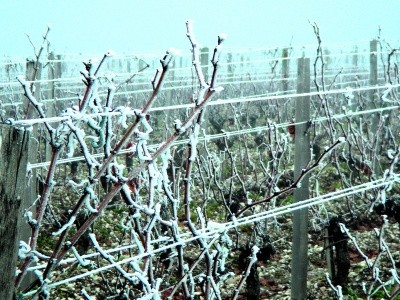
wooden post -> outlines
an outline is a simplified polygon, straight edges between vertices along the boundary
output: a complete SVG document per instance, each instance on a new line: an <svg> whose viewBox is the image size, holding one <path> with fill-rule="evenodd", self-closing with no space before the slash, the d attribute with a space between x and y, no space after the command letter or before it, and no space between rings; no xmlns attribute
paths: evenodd
<svg viewBox="0 0 400 300"><path fill-rule="evenodd" d="M375 38L374 40L370 41L370 68L369 85L372 87L377 86L378 82L378 42ZM379 171L380 167L380 163L378 157L377 157L380 153L381 149L378 141L375 154L372 162L375 175L379 175L381 172ZM372 109L377 108L378 97L376 88L369 91L369 103L368 108ZM371 116L371 124L370 131L375 135L377 131L378 126L381 113L373 113ZM380 136L375 136L374 139L379 137Z"/></svg>
<svg viewBox="0 0 400 300"><path fill-rule="evenodd" d="M48 59L49 60L48 67L48 83L47 100L51 100L46 102L46 117L56 117L56 111L55 107L58 106L55 100L57 98L56 89L58 85L54 80L61 78L61 65L60 61L61 57L60 55L55 56L53 52L50 52ZM45 141L45 161L50 161L51 157L52 151L50 144ZM57 59L58 61L53 62Z"/></svg>
<svg viewBox="0 0 400 300"><path fill-rule="evenodd" d="M175 69L177 64L175 60L173 60L170 68L168 76L170 81L170 84L168 84L169 89L167 95L167 105L171 105L175 104L174 97L175 93L174 89L170 88L174 86L175 76Z"/></svg>
<svg viewBox="0 0 400 300"><path fill-rule="evenodd" d="M28 60L26 66L26 80L31 81L35 81L40 80L41 76L42 64L40 63L39 62L37 67L35 67L36 63L36 61L30 60ZM27 100L26 112L26 116L24 116L28 119L33 118L35 115L34 109L31 103ZM32 93L39 101L40 97L40 84L39 82L35 82L33 85Z"/></svg>
<svg viewBox="0 0 400 300"><path fill-rule="evenodd" d="M283 48L282 51L282 71L281 69L282 75L281 73L282 79L282 91L286 92L288 89L289 68L289 61L288 56L289 58L289 53L288 48Z"/></svg>
<svg viewBox="0 0 400 300"><path fill-rule="evenodd" d="M136 82L140 83L142 84L136 88L141 89L145 87L145 85L141 85L144 84L148 84L147 77L143 76L143 74L139 74L139 76L137 76ZM147 64L143 59L139 59L138 63L137 68L136 70L131 70L131 72L137 72L145 68ZM151 62L154 66L154 59L152 59Z"/></svg>
<svg viewBox="0 0 400 300"><path fill-rule="evenodd" d="M331 55L331 51L329 49L325 49L323 50L324 56L324 68L327 70L329 70L332 64L332 57L329 55ZM348 63L348 56L346 56L346 66ZM342 49L340 53L343 54L343 50Z"/></svg>
<svg viewBox="0 0 400 300"><path fill-rule="evenodd" d="M247 73L246 72L245 73L246 69L244 65L244 61L245 59L243 54L242 53L240 60L241 61L240 66L240 71L241 77L243 80L243 76Z"/></svg>
<svg viewBox="0 0 400 300"><path fill-rule="evenodd" d="M352 62L353 66L353 67L356 71L358 67L358 60L359 56L358 52L358 48L359 47L355 46L353 54Z"/></svg>
<svg viewBox="0 0 400 300"><path fill-rule="evenodd" d="M335 245L332 245L331 240L330 234L327 226L324 229L324 244L325 254L327 266L327 270L331 279L335 277L336 275L334 262L333 247Z"/></svg>
<svg viewBox="0 0 400 300"><path fill-rule="evenodd" d="M19 245L20 226L22 219L22 205L24 198L29 148L30 131L14 128L7 125L0 125L0 228L0 287L0 299L9 300L14 299L15 290L14 285L16 270Z"/></svg>
<svg viewBox="0 0 400 300"><path fill-rule="evenodd" d="M377 85L378 75L378 67L377 69L378 61L378 52L377 54L378 48L378 42L377 40L374 40L370 41L370 74L369 83L371 86L376 85ZM373 91L372 95L374 95L376 92L377 91Z"/></svg>
<svg viewBox="0 0 400 300"><path fill-rule="evenodd" d="M234 70L235 68L233 64L232 65L233 60L233 56L232 53L228 53L227 55L227 59L228 67L227 65L228 79L227 77L228 82L233 82L234 78Z"/></svg>
<svg viewBox="0 0 400 300"><path fill-rule="evenodd" d="M48 67L48 86L47 99L54 99L58 97L57 93L56 92L56 88L60 85L53 80L55 80L61 78L61 56L59 55L55 56L53 52L51 52L48 58L49 62ZM58 107L57 106L54 101L49 102L51 103L47 103L46 108L46 115L47 117L51 117L55 116L55 111L54 107Z"/></svg>
<svg viewBox="0 0 400 300"><path fill-rule="evenodd" d="M297 299L302 300L307 298L307 279L308 257L308 210L305 208L300 210L295 211L293 215L293 229L292 252L291 294L293 299ZM294 178L297 179L310 161L311 157L310 150L310 140L308 132L308 123L310 119L310 95L300 97L296 100L295 113L295 119L296 123L302 123L295 126L295 155ZM310 58L301 58L298 60L297 83L297 93L310 93ZM294 201L299 202L309 198L309 176L305 176L301 182L301 185L294 190Z"/></svg>
<svg viewBox="0 0 400 300"><path fill-rule="evenodd" d="M374 40L370 41L370 54L369 58L370 66L369 85L372 86L376 86L378 82L378 67L377 69L378 61L378 55L377 50L378 42L377 40ZM374 89L369 91L369 103L368 107L374 109L372 108L376 108L377 94L377 90ZM372 125L371 132L375 132L377 127L378 121L377 115L373 113L372 120Z"/></svg>
<svg viewBox="0 0 400 300"><path fill-rule="evenodd" d="M27 158L30 163L42 162L46 160L46 153L47 143L42 136L40 128L38 126L34 126L30 134L34 138L30 139L29 148L29 153L27 153ZM32 169L30 174L31 178L28 185L25 190L24 207L30 207L33 203L37 195L38 173L36 169ZM37 63L37 70L35 69L36 65L36 61L28 61L26 67L26 79L30 81L36 81L41 79L42 69L42 63ZM23 221L20 225L20 234L19 239L28 244L32 231L30 225ZM26 119L32 119L38 117L36 110L27 98L25 97L27 104L27 108ZM35 82L33 85L33 89L32 93L37 100L41 101L41 86L39 82ZM29 272L24 278L20 286L23 289L29 286L29 284L32 280L33 274ZM31 211L35 214L36 212L36 207L33 207ZM45 143L43 148L41 147L41 143Z"/></svg>
<svg viewBox="0 0 400 300"><path fill-rule="evenodd" d="M201 63L203 73L206 81L208 80L208 73L209 55L209 48L207 47L205 47L200 49L200 65Z"/></svg>
<svg viewBox="0 0 400 300"><path fill-rule="evenodd" d="M289 49L287 48L283 48L282 51L282 63L281 61L282 67L281 71L282 81L282 91L286 94L288 90L289 82L288 77L289 79L289 58L288 60L289 54ZM286 122L289 120L288 115L288 101L286 101L280 109L282 114L282 118L281 118L280 122ZM277 103L279 106L279 101Z"/></svg>
<svg viewBox="0 0 400 300"><path fill-rule="evenodd" d="M127 60L127 73L131 73L131 63L129 57Z"/></svg>

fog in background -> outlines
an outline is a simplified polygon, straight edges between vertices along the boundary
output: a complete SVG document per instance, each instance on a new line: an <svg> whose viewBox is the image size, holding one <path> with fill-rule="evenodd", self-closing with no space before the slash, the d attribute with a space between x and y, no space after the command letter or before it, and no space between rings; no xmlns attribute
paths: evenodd
<svg viewBox="0 0 400 300"><path fill-rule="evenodd" d="M0 11L0 56L31 56L33 51L26 34L29 34L34 44L39 46L48 24L52 27L49 37L51 49L57 53L86 54L96 54L111 49L118 53L151 51L162 52L171 47L187 50L189 46L186 36L185 20L190 19L194 20L194 30L197 38L202 45L211 47L215 45L217 35L222 32L229 36L225 46L234 48L253 47L252 48L294 45L307 45L317 42L309 21L317 22L324 43L351 42L366 41L378 36L378 27L382 28L381 36L393 42L393 47L398 47L399 34L398 23L400 16L400 1L392 0L379 1L373 0L300 1L296 0L280 1L254 0L241 1L229 0L156 0L116 0L112 1L96 0L70 0L66 1L56 0L11 0L1 2Z"/></svg>

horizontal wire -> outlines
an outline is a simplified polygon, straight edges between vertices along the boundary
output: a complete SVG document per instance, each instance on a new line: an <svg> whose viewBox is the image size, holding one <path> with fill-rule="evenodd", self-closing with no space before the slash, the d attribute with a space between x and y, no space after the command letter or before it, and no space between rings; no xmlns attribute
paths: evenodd
<svg viewBox="0 0 400 300"><path fill-rule="evenodd" d="M342 94L352 92L357 92L373 90L379 90L400 87L400 84L387 84L380 86L374 86L350 88L321 91L315 91L307 93L297 93L291 94L275 95L260 97L237 98L225 99L219 99L209 102L208 106L213 106L229 104L255 102L260 101L277 100L297 98L309 96L319 96L337 94ZM24 120L18 120L12 121L12 125L21 126L31 126L35 124L56 122L70 120L71 116L65 116L61 117L53 117ZM159 111L172 110L186 108L194 108L196 104L192 103L184 104L150 108L149 111ZM130 115L134 115L134 111L129 112L113 112L103 113L87 114L90 116L109 116Z"/></svg>
<svg viewBox="0 0 400 300"><path fill-rule="evenodd" d="M376 181L342 190L341 194L334 194L337 192L332 192L328 194L308 199L302 202L298 205L292 204L286 206L280 210L273 210L265 212L259 215L253 215L246 219L248 217L243 217L229 223L225 223L225 230L228 230L232 228L285 214L314 205L317 205L353 194L362 192L371 189L387 185L392 182L398 182L399 175L398 177L397 173L394 179L390 181L380 182L384 179L376 180ZM125 262L117 262L104 267L110 268L136 259L140 259L141 255L148 256L177 246L182 244L182 240L180 242L169 245L164 249L162 248L130 258ZM285 95L281 98L294 98L296 97L332 94L325 92L314 93ZM399 85L392 86L376 87L371 87L367 89L358 89L344 90L336 93L351 92L365 90L375 90L385 88L399 87ZM351 116L372 112L388 110L390 108L383 108L366 111L351 113ZM70 282L71 282L70 277L67 282L60 281L49 284L49 287L53 287ZM250 98L248 100L255 101L273 100L267 96L266 97ZM234 132L228 133L223 133L220 137L229 135L242 134L242 129ZM184 241L184 244L204 237L204 233L200 237L193 237ZM211 231L206 233L207 237L220 234L222 233L219 231ZM271 126L277 128L283 127L287 127L289 123L282 123ZM269 126L264 126L259 128L252 128L253 132L259 131L262 128L272 128ZM336 116L349 117L349 114L342 114L331 117L336 119ZM95 270L97 273L103 270L103 267ZM224 102L220 104L237 103L235 102ZM185 108L194 107L194 105L187 106L186 104ZM218 135L212 135L212 138L217 138ZM91 271L89 271L87 276L92 275ZM207 136L203 139L211 138L211 136ZM157 109L161 110L163 108L155 108L154 111ZM212 105L220 105L217 102ZM398 108L398 106L393 106L392 108ZM78 275L79 276L85 274L85 273Z"/></svg>
<svg viewBox="0 0 400 300"><path fill-rule="evenodd" d="M72 282L118 266L156 254L160 252L180 246L184 246L191 242L201 239L213 238L216 235L224 234L229 230L245 225L265 220L271 218L291 213L301 209L307 208L311 206L318 205L331 201L343 198L350 195L357 194L373 189L386 186L395 182L399 182L400 178L400 174L393 174L391 181L383 178L341 190L322 195L298 202L287 205L267 211L263 211L246 217L242 217L229 222L221 223L217 226L221 228L217 230L201 231L198 235L185 239L178 239L178 242L165 245L151 251L142 253L95 269L84 273L73 276L63 280L58 281L48 284L49 289L50 288L54 287Z"/></svg>
<svg viewBox="0 0 400 300"><path fill-rule="evenodd" d="M223 62L219 63L219 65L226 66L231 65L252 64L270 62L275 62L289 60L296 60L304 57L303 55L299 55L297 56L283 57L279 57L264 59L254 60L246 61L248 60L229 62ZM358 56L364 55L377 54L376 50L371 52L355 53L345 53L329 54L325 54L321 55L325 58L328 57L332 58L335 57L349 56L360 55ZM307 56L308 58L313 59L317 57L313 57ZM351 64L353 63L348 63Z"/></svg>
<svg viewBox="0 0 400 300"><path fill-rule="evenodd" d="M203 137L199 137L199 141L204 141L216 139L238 135L242 135L252 133L258 133L269 130L273 129L286 128L290 125L298 125L307 123L307 121L302 122L286 122L277 124L273 123L267 125L233 131L223 131L225 132L209 135ZM338 114L328 117L320 117L312 119L312 123L319 123L327 120L331 118L336 120L348 117L349 118L356 116L372 113L382 112L387 111L391 111L400 108L400 104L395 106L386 107L347 113ZM70 158L57 160L56 165L64 164L77 161L81 161L86 160L84 156ZM45 162L30 164L30 169L46 167L50 165L50 161ZM171 146L183 145L188 143L190 139L182 139L172 143ZM131 153L135 151L130 148L119 151L117 155L121 155ZM93 158L103 158L105 154L101 153L92 155ZM153 145L149 145L149 149L156 149L162 144L155 144Z"/></svg>
<svg viewBox="0 0 400 300"><path fill-rule="evenodd" d="M281 77L274 78L272 73L269 78L267 74L252 74L252 78L247 80L223 81L220 82L220 85L230 85L250 83L252 84L257 83L268 83L285 81L288 82L295 81L298 77L279 78ZM164 86L162 91L171 90L176 90L189 88L193 88L193 79L189 79L181 80L178 79L173 81L166 81L164 85L174 85L172 86ZM323 78L328 78L356 76L369 75L369 72L343 73L339 73L335 72L332 74L325 74ZM72 100L76 100L78 96L74 96L66 97L48 98L40 100L42 103L51 102L65 101ZM137 90L116 92L115 94L116 96L127 95L131 95L148 92L152 92L152 89L148 88L149 89L143 89ZM58 91L65 90L77 89L81 89L84 87L81 85L77 86L63 86L57 88ZM236 73L234 77L228 76L225 76L230 79L247 77L248 73L244 74L237 74ZM7 103L2 104L3 107L12 106L19 104L23 104L23 102L17 101L19 102ZM133 86L137 85L142 86L147 83L141 82L137 82L129 85ZM99 96L105 96L108 92L98 92ZM49 91L51 89L42 88L40 92ZM8 94L6 90L5 92L1 93L4 95ZM363 80L358 80L358 82L366 81L367 79ZM344 84L346 83L338 82L336 84ZM20 85L20 83L16 81L16 85ZM188 85L182 85L185 81ZM176 86L175 83L179 83L181 85ZM221 75L222 81L225 77ZM352 84L353 82L347 82ZM150 85L150 81L148 84Z"/></svg>
<svg viewBox="0 0 400 300"><path fill-rule="evenodd" d="M286 128L290 125L298 125L307 123L307 121L302 122L286 122L277 124L273 123L264 126L260 126L251 128L232 131L223 131L225 132L210 135L206 135L203 137L199 137L199 141L205 141L238 135L242 135L252 133L259 133L273 129ZM360 116L360 115L376 113L395 110L400 108L400 104L388 107L378 108L360 111L345 113L333 115L329 117L325 116L312 119L313 124L318 123L332 119L336 120L344 118L351 118L355 116ZM56 164L58 165L65 164L77 161L84 161L86 158L82 156L70 158L57 160ZM29 166L30 169L42 168L50 165L50 161L45 161L47 162L34 163ZM183 145L188 143L190 139L182 139L172 143L171 146ZM135 151L130 148L119 151L117 155L121 155L131 153ZM92 155L93 158L103 158L105 154L101 153ZM156 149L162 144L156 144L148 146L151 149Z"/></svg>
<svg viewBox="0 0 400 300"><path fill-rule="evenodd" d="M224 62L222 61L218 64L221 66L231 66L247 64L256 64L289 60L296 60L303 57L302 55L298 56L280 57L262 59L252 60L244 60L229 62ZM364 55L377 54L376 50L371 52L356 52L340 53L324 54L323 57L331 57L329 58L348 56L356 56L354 55L360 56ZM31 83L42 83L51 82L66 81L70 81L72 78L66 78L62 77L57 79L40 79L26 82ZM171 71L176 70L186 70L192 67L190 63L187 67L174 68L170 68ZM69 62L69 60L63 61L55 60L51 60L47 62ZM143 74L148 73L153 73L153 70L147 70L149 71L139 72ZM0 83L0 85L10 84L10 82L6 83ZM77 80L80 79L77 77L71 77ZM207 67L211 67L212 65L208 63ZM16 79L13 83L19 83ZM309 58L314 58L313 56ZM6 64L11 64L10 62ZM179 56L176 57L179 58Z"/></svg>
<svg viewBox="0 0 400 300"><path fill-rule="evenodd" d="M311 44L299 45L284 45L261 47L225 47L224 52L233 54L252 53L257 52L274 51L281 49L287 49L292 51L317 48L319 43L309 43ZM41 60L44 64L55 62L65 63L72 62L81 62L84 60L96 58L98 59L105 55L102 53L96 53L85 55L73 53L61 53L57 54L65 58L62 59L48 59L47 57ZM133 53L117 53L109 58L111 60L132 59L137 60L143 60L144 58L151 59L158 59L166 52L161 50L159 51L140 51ZM365 47L369 48L369 44L372 40L360 40L362 41L340 42L330 43L325 41L322 48L329 50L338 48L338 51L343 51L343 46L350 47L357 47L358 50L360 44L365 44ZM17 60L12 57L0 57L0 64L6 65L15 64L25 64L27 61L27 56L19 57ZM192 53L185 49L179 50L179 57L191 57ZM361 55L364 52L360 51ZM211 50L213 48L207 47Z"/></svg>
<svg viewBox="0 0 400 300"><path fill-rule="evenodd" d="M274 78L270 79L262 79L254 80L256 79L231 82L232 81L222 82L219 84L223 86L228 86L238 84L243 84L250 83L248 84L261 83L269 83L277 81L286 81L290 82L293 78L285 79L278 79L280 80ZM67 97L48 98L40 100L41 103L45 103L49 102L54 103L54 102L75 101L79 100L76 94L75 96ZM152 89L148 88L150 89L145 89L114 93L115 96L126 96L138 94L143 93L147 93L152 92ZM370 81L368 79L359 79L355 80L342 82L334 82L334 86L343 85L357 84ZM191 85L186 85L184 86L164 87L162 91L171 90L175 91L181 89L191 89L194 87ZM15 101L11 103L1 103L0 107L12 107L20 105L25 104L24 102L20 101ZM288 92L292 93L296 90L281 90L283 91L272 92L268 94L283 94L287 95ZM268 93L250 96L253 97L258 97L267 96ZM104 92L99 92L98 95L100 96L104 96L108 93ZM342 77L352 76L352 74L341 74ZM170 110L169 106L165 106L166 110ZM333 75L331 76L324 76L327 77L333 77L338 75ZM315 87L312 87L312 90L315 90ZM359 73L354 75L360 75Z"/></svg>

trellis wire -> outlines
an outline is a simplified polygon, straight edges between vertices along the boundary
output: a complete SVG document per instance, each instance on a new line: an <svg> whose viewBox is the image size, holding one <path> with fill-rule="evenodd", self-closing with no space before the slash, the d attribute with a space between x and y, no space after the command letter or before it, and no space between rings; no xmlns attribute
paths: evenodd
<svg viewBox="0 0 400 300"><path fill-rule="evenodd" d="M260 214L257 213L248 217L242 217L226 223L220 223L224 229L207 231L198 236L190 237L185 240L181 240L177 243L173 243L152 251L128 258L125 262L130 262L177 246L183 244L187 244L197 239L216 237L230 229L247 224L249 224L281 215L285 215L297 210L314 205L318 205L354 194L364 192L369 190L387 185L393 182L399 182L399 175L395 173L390 180L379 179L362 185L354 186L350 188L309 199L302 202L277 208ZM273 95L275 96L267 95L254 97L222 100L222 99L217 100L209 105L218 105L236 103L294 98L306 96L326 95L373 90L388 89L399 87L400 83L396 85L374 86L346 89L341 89L322 92L312 92L305 94L297 94ZM257 132L274 128L288 127L289 123L272 124L272 123L268 125L252 128L248 130L238 130L226 133L205 136L202 140L213 139L228 136ZM124 263L125 259L123 261L115 263L72 277L69 279L49 283L48 287L51 288L103 271L103 267L111 268ZM393 109L398 109L398 105L390 107L334 115L329 118L337 119L375 112L381 112ZM52 118L40 119L36 122L31 122L35 120L16 121L12 124L23 126L28 126L41 123L47 119L56 122L70 120L70 115L65 119L58 119ZM123 112L111 112L103 114L92 114L91 116L109 115L117 116L123 114ZM328 119L327 117L313 119L313 122L321 122ZM194 108L193 104L184 104L185 105L178 108ZM159 107L150 111L166 110L166 107ZM131 152L131 149L125 149L121 154ZM176 105L167 107L169 109L175 109L179 106ZM175 144L186 143L188 140L181 140ZM164 243L172 241L172 237L168 240L159 241ZM31 168L38 167L39 164L32 164ZM251 80L246 82L255 83ZM340 74L346 76L351 76L346 74ZM99 158L103 155L99 153ZM114 250L118 252L124 250ZM276 61L275 58L270 61ZM190 232L186 234L190 236ZM235 85L235 82L230 83ZM134 113L129 114L134 116Z"/></svg>
<svg viewBox="0 0 400 300"><path fill-rule="evenodd" d="M27 83L31 84L36 83L64 82L72 82L81 83L83 77L63 77L55 79L49 79L27 80ZM132 72L130 73L112 73L117 78L125 78L131 76L135 74L143 76L147 73L143 72L137 73ZM177 82L181 84L186 81L190 84L193 80L190 78L178 78L180 79L170 80L165 82L165 84L173 84ZM342 76L353 76L368 75L370 72L362 71L363 72L343 73L339 74ZM5 82L0 82L0 86L19 86L20 84L16 79L15 81ZM268 79L267 78L268 82L272 82L286 80L290 81L295 79L298 77L289 77L287 78L272 78ZM243 83L254 83L258 81L253 80L244 81L242 80L238 81L231 81L226 83L232 84ZM171 68L171 71L185 70L189 70L192 68L191 67L177 68ZM267 73L263 74L253 74L252 76L256 78L258 77L272 75ZM74 88L73 86L61 86L56 89L69 89ZM334 73L332 74L325 74L324 78L334 77L338 74ZM238 77L243 77L245 73L241 73L234 76L233 78ZM129 85L143 85L143 82L136 83L134 82ZM221 73L219 77L223 77L228 74ZM245 62L248 63L260 63L255 61L253 62ZM181 86L174 87L174 89L179 88ZM149 70L149 74L153 75L152 74ZM129 91L133 93L136 91ZM118 95L118 93L115 94Z"/></svg>
<svg viewBox="0 0 400 300"><path fill-rule="evenodd" d="M276 124L274 122L264 126L260 126L251 128L232 131L227 131L220 133L210 135L206 135L203 137L199 137L199 141L204 141L216 139L238 135L243 135L252 133L256 133L273 129L286 128L290 125L295 125L304 124L304 122L296 122L292 123L288 122ZM395 109L399 109L400 105L385 107L353 112L349 113L345 113L333 115L329 117L319 117L312 120L313 123L317 123L321 122L326 121L331 118L336 120L347 117L351 117L365 114L381 112L386 111L390 111ZM80 161L85 160L85 156L76 157L64 159L60 159L55 163L60 164L64 164L76 161ZM36 163L30 165L29 168L32 169L46 167L50 165L50 161L46 162ZM171 146L187 144L189 141L189 139L181 139L183 140L175 141ZM118 155L132 153L132 149L128 148L119 151ZM53 118L49 118L49 121L56 121L52 119L55 119L58 121L64 121L70 118L58 117ZM156 149L161 145L159 144L155 144L153 145L149 145L149 148ZM101 153L102 154L94 154L93 157L96 158L101 158L105 155ZM108 114L103 113L101 114L95 114L98 115L110 115ZM111 115L115 115L118 113L109 113ZM16 121L17 125L22 124ZM24 126L28 126L28 124L24 124ZM40 120L46 120L44 119L37 119Z"/></svg>
<svg viewBox="0 0 400 300"><path fill-rule="evenodd" d="M341 89L333 90L319 91L315 91L308 93L300 93L279 95L275 95L259 97L238 98L224 99L218 99L210 102L207 106L212 106L228 104L241 103L254 102L258 101L279 100L290 98L290 99L303 97L306 96L317 96L337 94L342 94L352 92L357 92L375 90L389 89L393 88L400 87L400 84L388 84L381 86L374 86L350 88ZM61 117L55 117L43 118L24 120L12 120L10 121L12 125L21 126L32 126L33 124L37 124L46 122L50 123L53 122L57 122L69 120L71 118L68 116ZM173 110L183 108L194 108L196 104L192 103L184 104L150 108L149 112L154 111L158 111ZM124 112L110 112L108 113L103 113L87 114L91 116L118 115L127 114ZM129 114L134 115L133 109Z"/></svg>
<svg viewBox="0 0 400 300"><path fill-rule="evenodd" d="M221 81L221 85L232 85L250 83L267 83L277 82L285 80L295 80L295 77L283 79L281 78L265 78L261 79L241 80L222 82ZM78 96L72 96L70 97L62 97L41 99L41 103L51 102L76 101ZM129 95L151 92L153 90L149 89L140 89L129 91L123 91L114 93L116 96ZM191 88L193 87L189 85L169 86L165 86L163 89L164 91L171 90L177 91L175 90ZM342 82L336 82L335 85L342 85L358 83L363 82L367 82L369 79L361 79L357 80ZM339 75L341 76L356 76L369 74L367 71L362 73L345 73ZM3 108L4 107L19 105L24 103L20 101L14 101L16 102L2 104ZM66 89L70 89L81 88L81 86L73 87L69 86L69 87L58 88L58 90ZM325 78L334 77L338 74L332 74L330 75L325 75ZM107 92L98 92L99 96L105 96ZM283 93L293 92L295 90L280 91ZM173 85L174 81L168 81L165 83ZM41 92L48 91L45 87ZM266 75L255 76L257 77L263 77ZM20 85L19 81L14 83L19 85ZM143 85L143 83L137 83L137 85ZM272 94L276 94L280 92L272 92ZM179 80L176 80L176 82L183 83ZM266 96L265 95L258 95L260 96ZM35 81L31 81L32 84Z"/></svg>
<svg viewBox="0 0 400 300"><path fill-rule="evenodd" d="M286 60L296 60L302 56L297 55L295 56L281 57L281 56L270 58L254 60L246 60L226 62L221 62L221 66L231 66L247 64L255 64L272 62L276 62ZM335 57L358 56L364 56L372 54L378 54L374 51L366 51L360 52L352 51L354 52L334 53L328 54L324 54L324 57L331 58ZM143 58L150 58L153 60L158 60L159 55L146 55L148 56L140 55L142 56L129 54L127 55L117 55L111 59L111 61L115 60L128 59L143 60ZM75 59L70 58L68 59L57 59L51 60L43 59L42 61L44 65L51 63L60 63L77 62L81 62L86 59L82 57L83 58ZM290 49L293 51L297 49L302 50L306 49L308 46L302 47L290 46L292 47L281 47L270 48L251 50L248 52L258 52L270 50L285 49ZM1 63L4 65L21 65L27 62L25 60L20 62L7 59L7 61ZM177 57L190 57L190 52L183 52ZM185 70L191 67L190 63L187 67L179 68L174 68L174 70ZM41 79L37 80L33 81L42 83L49 82L49 80ZM231 50L227 49L226 51L227 53L236 54L241 53ZM142 72L144 74L152 72L150 70ZM57 79L57 81L65 80L64 78L62 79Z"/></svg>
<svg viewBox="0 0 400 300"><path fill-rule="evenodd" d="M376 188L383 187L395 182L399 182L400 178L400 174L393 174L391 180L380 179L358 185L352 187L311 198L303 201L290 204L267 211L256 213L246 217L242 217L226 223L218 223L220 228L217 230L202 231L199 235L184 239L179 239L179 242L174 242L170 244L160 247L149 252L145 252L122 260L111 264L106 265L84 273L62 280L51 283L47 286L50 288L65 284L112 268L118 266L156 254L163 251L187 244L201 238L205 239L215 237L215 235L225 234L229 230L240 226L291 213L297 210L309 207L314 205L318 205L351 195L361 193ZM190 233L185 233L185 235L190 235ZM86 258L85 254L82 258ZM25 294L27 297L29 294Z"/></svg>
<svg viewBox="0 0 400 300"><path fill-rule="evenodd" d="M317 47L317 44L310 44L306 45L282 45L274 47L241 48L225 48L226 53L238 54L271 51L287 48L293 51L308 49L312 50ZM59 59L52 59L50 60L46 58L42 60L44 64L48 63L57 62L61 63L76 62L78 63L85 59L92 58L101 57L104 53L94 53L90 55L79 55L63 53L63 56L69 58ZM162 51L153 53L143 52L137 52L134 54L126 54L122 53L114 55L112 60L125 59L135 59L139 60L145 58L152 59L158 59L163 53ZM4 65L15 64L22 64L26 63L27 59L23 58L19 60L12 58L0 58L0 63ZM350 43L338 43L332 44L328 43L324 43L324 48L331 47L333 50L335 45L338 49L342 49L346 45L353 46L359 42L348 42ZM363 51L358 52L338 53L337 56L344 55L355 55L369 54L372 52ZM190 58L191 54L191 51L180 50L178 57L186 57ZM365 40L360 42L362 44L368 43L370 40ZM327 54L328 56L333 54ZM74 56L79 56L75 58Z"/></svg>

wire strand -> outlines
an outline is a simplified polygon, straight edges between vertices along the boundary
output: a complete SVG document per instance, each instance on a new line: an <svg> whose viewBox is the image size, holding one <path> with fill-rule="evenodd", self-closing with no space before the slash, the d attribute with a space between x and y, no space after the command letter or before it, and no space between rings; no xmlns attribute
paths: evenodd
<svg viewBox="0 0 400 300"><path fill-rule="evenodd" d="M263 211L246 217L242 217L226 223L219 223L221 229L202 232L199 235L184 239L178 239L180 242L174 242L160 247L149 252L145 252L122 260L111 264L106 265L84 273L76 275L66 279L54 282L49 284L48 287L51 288L72 282L118 266L150 256L179 246L183 246L199 239L209 239L225 233L229 230L245 225L250 224L286 214L315 205L319 205L331 201L343 198L350 195L357 194L376 188L383 187L395 182L399 182L400 178L400 174L393 174L392 179L388 180L382 178L377 180L362 184L338 191L333 192L284 206L267 211Z"/></svg>

